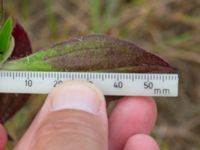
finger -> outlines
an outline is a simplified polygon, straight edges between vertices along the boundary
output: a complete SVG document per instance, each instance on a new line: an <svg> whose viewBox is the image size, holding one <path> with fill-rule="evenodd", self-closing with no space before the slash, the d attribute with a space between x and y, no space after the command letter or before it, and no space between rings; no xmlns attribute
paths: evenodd
<svg viewBox="0 0 200 150"><path fill-rule="evenodd" d="M159 150L159 146L158 145L153 138L148 135L142 134L137 134L129 138L125 146L124 150Z"/></svg>
<svg viewBox="0 0 200 150"><path fill-rule="evenodd" d="M156 105L152 98L148 97L125 97L121 99L120 99L114 109L111 113L109 119L109 140L110 144L109 145L111 150L121 150L124 146L129 137L133 136L135 134L142 133L146 134L150 133L155 123L157 115L157 112Z"/></svg>
<svg viewBox="0 0 200 150"><path fill-rule="evenodd" d="M3 126L0 124L0 150L4 150L7 142L7 134Z"/></svg>
<svg viewBox="0 0 200 150"><path fill-rule="evenodd" d="M75 81L70 81L55 89L49 95L44 105L29 129L21 140L16 149L19 150L35 149L39 150L40 149L44 150L46 149L50 150L75 149L73 150L80 149L84 150L87 149L91 149L102 150L107 149L108 145L107 143L108 139L107 140L108 135L107 130L108 130L105 101L103 94L96 88L91 84L85 82Z"/></svg>

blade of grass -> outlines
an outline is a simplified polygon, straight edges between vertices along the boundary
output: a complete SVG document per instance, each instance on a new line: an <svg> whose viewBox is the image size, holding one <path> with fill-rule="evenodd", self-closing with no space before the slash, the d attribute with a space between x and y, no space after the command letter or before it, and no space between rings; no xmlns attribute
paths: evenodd
<svg viewBox="0 0 200 150"><path fill-rule="evenodd" d="M21 7L23 8L21 9L23 18L28 19L29 15L29 10L30 10L29 6L30 8L29 1L25 0L21 0L20 3Z"/></svg>
<svg viewBox="0 0 200 150"><path fill-rule="evenodd" d="M109 1L105 1L105 10L103 14L103 21L104 25L103 28L103 32L105 32L115 23L116 19L116 17L114 15L116 9L119 4L119 0L107 0Z"/></svg>
<svg viewBox="0 0 200 150"><path fill-rule="evenodd" d="M91 19L92 29L93 32L97 33L101 31L100 23L101 17L101 0L90 0L90 15Z"/></svg>
<svg viewBox="0 0 200 150"><path fill-rule="evenodd" d="M52 37L56 37L57 35L57 19L55 14L52 8L53 8L52 6L54 5L54 1L50 0L46 0L44 1L45 3L46 10L48 14L47 18L48 24L49 29Z"/></svg>

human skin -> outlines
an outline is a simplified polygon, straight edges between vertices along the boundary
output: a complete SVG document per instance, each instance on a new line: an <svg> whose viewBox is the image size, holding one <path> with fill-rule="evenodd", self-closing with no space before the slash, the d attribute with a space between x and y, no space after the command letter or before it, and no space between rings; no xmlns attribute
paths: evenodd
<svg viewBox="0 0 200 150"><path fill-rule="evenodd" d="M106 109L106 102L102 92L93 85L82 81L69 81L54 89L49 95L40 111L30 126L15 148L15 150L33 150L31 149L44 150L46 149L51 150L63 150L61 149L69 150L73 149L74 150L78 149L87 150L137 150L159 150L157 143L149 135L155 124L157 113L156 105L153 99L149 97L124 97L119 99L115 107L109 116L107 116ZM3 150L6 144L6 133L2 126L0 126L0 150Z"/></svg>

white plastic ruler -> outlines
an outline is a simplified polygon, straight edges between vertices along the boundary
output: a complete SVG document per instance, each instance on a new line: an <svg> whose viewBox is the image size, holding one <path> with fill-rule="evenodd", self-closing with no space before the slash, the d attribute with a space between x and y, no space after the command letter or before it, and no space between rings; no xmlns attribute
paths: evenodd
<svg viewBox="0 0 200 150"><path fill-rule="evenodd" d="M49 72L27 71L0 71L0 93L22 93L41 94L45 94L49 93L52 89L62 83L66 80L86 80L92 83L98 87L105 95L122 96L169 96L173 97L178 96L178 74L169 74L135 73L111 73L89 72Z"/></svg>

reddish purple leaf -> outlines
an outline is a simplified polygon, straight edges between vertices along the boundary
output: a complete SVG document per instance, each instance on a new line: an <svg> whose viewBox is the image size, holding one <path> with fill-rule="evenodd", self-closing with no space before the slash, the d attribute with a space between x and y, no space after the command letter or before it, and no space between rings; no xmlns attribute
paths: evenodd
<svg viewBox="0 0 200 150"><path fill-rule="evenodd" d="M84 36L75 38L55 45L49 49L39 52L35 54L31 57L35 62L28 61L25 59L21 61L21 65L26 64L26 66L20 66L22 69L29 70L33 69L33 65L35 70L43 70L45 69L55 71L55 70L66 71L92 71L113 72L117 72L148 73L152 72L167 73L173 72L176 70L161 58L151 53L146 51L142 48L139 47L133 43L108 36L104 35L90 35L88 36ZM44 62L50 65L48 66L34 65L39 62ZM38 57L45 52L47 54L43 57ZM54 50L54 53L50 52ZM17 63L19 64L19 60Z"/></svg>
<svg viewBox="0 0 200 150"><path fill-rule="evenodd" d="M87 36L77 37L76 38L57 44L52 47L45 49L34 54L29 56L29 60L26 57L16 61L12 61L4 64L3 68L10 70L26 70L49 71L91 71L114 72L132 72L140 73L144 72L148 73L153 72L167 73L174 72L175 69L162 59L154 54L150 53L130 42L111 37L104 35L91 35Z"/></svg>
<svg viewBox="0 0 200 150"><path fill-rule="evenodd" d="M22 26L17 22L14 27L13 30L12 34L14 38L15 42L15 46L12 54L10 58L11 59L15 59L19 58L24 57L32 53L32 50L30 41L28 36L26 32Z"/></svg>

